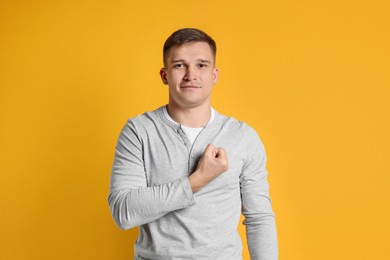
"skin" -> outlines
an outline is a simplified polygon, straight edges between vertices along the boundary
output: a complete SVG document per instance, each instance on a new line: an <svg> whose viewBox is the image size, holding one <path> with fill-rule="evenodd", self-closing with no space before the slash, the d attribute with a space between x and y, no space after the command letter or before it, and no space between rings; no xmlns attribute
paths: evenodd
<svg viewBox="0 0 390 260"><path fill-rule="evenodd" d="M218 69L215 67L214 60L211 50L208 44L204 42L191 42L179 46L175 46L171 48L165 62L165 67L160 70L161 78L164 84L168 85L169 91L169 96L168 111L171 117L178 123L191 127L201 127L205 125L210 118L210 100L213 87L217 82L218 78Z"/></svg>
<svg viewBox="0 0 390 260"><path fill-rule="evenodd" d="M228 163L228 159L226 151L222 148L218 148L211 144L209 144L206 148L198 164L197 169L193 174L188 177L190 182L191 188L194 193L201 189L205 186L210 182L223 173L228 170L229 166Z"/></svg>
<svg viewBox="0 0 390 260"><path fill-rule="evenodd" d="M186 126L193 127L202 127L207 124L210 119L211 113L210 106L212 90L218 79L218 70L215 66L215 58L212 53L210 46L205 42L191 42L177 46L173 46L170 50L165 62L165 67L160 70L160 75L164 84L168 85L169 91L169 95L168 112L173 120ZM226 151L222 148L209 144L204 151L202 156L198 164L196 171L189 176L189 181L193 192L198 191L214 179L224 172L228 170L228 159Z"/></svg>

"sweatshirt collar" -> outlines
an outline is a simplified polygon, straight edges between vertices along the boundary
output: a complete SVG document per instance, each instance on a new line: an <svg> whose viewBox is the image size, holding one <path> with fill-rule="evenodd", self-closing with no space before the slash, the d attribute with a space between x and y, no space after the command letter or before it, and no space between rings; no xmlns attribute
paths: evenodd
<svg viewBox="0 0 390 260"><path fill-rule="evenodd" d="M169 126L176 130L180 129L181 127L181 125L172 120L172 121L164 114L164 110L166 110L166 104L165 106L161 106L161 107L157 109L157 112L162 121ZM212 109L212 113L214 114L207 124L204 127L205 129L212 128L218 125L219 121L223 118L222 117L215 109L211 108Z"/></svg>

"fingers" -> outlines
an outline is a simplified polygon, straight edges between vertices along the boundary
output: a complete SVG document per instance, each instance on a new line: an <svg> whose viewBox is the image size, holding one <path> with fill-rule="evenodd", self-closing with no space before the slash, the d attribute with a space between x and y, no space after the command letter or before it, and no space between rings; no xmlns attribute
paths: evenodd
<svg viewBox="0 0 390 260"><path fill-rule="evenodd" d="M197 168L195 175L203 180L203 186L205 185L218 176L228 170L229 166L228 164L227 153L224 149L220 147L216 147L212 144L208 144L204 151L204 152L198 163ZM195 178L197 177L192 177Z"/></svg>
<svg viewBox="0 0 390 260"><path fill-rule="evenodd" d="M218 158L223 158L226 153L224 149L221 147L217 147L216 149L215 147L216 155L215 157Z"/></svg>
<svg viewBox="0 0 390 260"><path fill-rule="evenodd" d="M212 144L208 144L203 153L202 157L210 157L215 158L217 153L216 152L215 146Z"/></svg>
<svg viewBox="0 0 390 260"><path fill-rule="evenodd" d="M212 144L208 144L204 152L205 155L210 155L214 158L218 158L221 159L221 158L225 159L227 156L227 154L223 147L216 147Z"/></svg>

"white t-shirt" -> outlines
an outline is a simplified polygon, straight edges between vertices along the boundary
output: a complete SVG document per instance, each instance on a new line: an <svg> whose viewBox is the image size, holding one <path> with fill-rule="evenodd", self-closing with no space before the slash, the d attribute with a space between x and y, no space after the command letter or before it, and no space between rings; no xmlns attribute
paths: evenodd
<svg viewBox="0 0 390 260"><path fill-rule="evenodd" d="M204 126L203 127L195 128L182 125L181 125L173 120L168 113L166 106L164 106L163 109L164 114L167 118L170 121L176 124L180 125L180 126L184 132L191 143L192 144L200 132L203 130ZM215 110L211 107L210 106L211 112L211 116L209 122L208 120L208 124L212 122L214 120L215 114Z"/></svg>

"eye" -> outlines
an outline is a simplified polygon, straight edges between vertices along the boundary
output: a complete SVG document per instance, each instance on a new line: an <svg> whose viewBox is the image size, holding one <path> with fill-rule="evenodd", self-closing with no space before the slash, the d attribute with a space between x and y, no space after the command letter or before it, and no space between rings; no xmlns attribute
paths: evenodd
<svg viewBox="0 0 390 260"><path fill-rule="evenodd" d="M198 65L199 68L204 68L208 67L208 64L204 63L201 63L199 64Z"/></svg>
<svg viewBox="0 0 390 260"><path fill-rule="evenodd" d="M181 63L178 63L174 65L174 68L184 68L185 66L185 65Z"/></svg>

